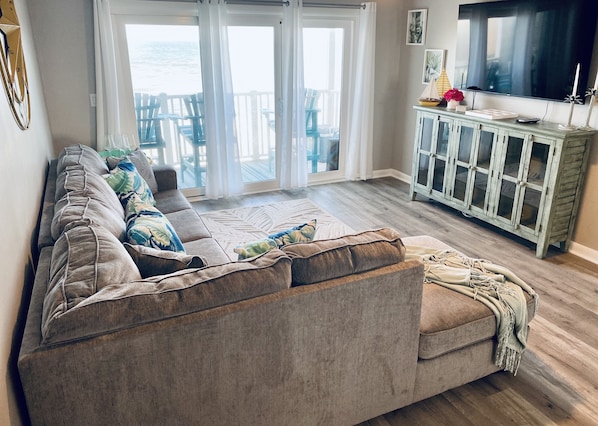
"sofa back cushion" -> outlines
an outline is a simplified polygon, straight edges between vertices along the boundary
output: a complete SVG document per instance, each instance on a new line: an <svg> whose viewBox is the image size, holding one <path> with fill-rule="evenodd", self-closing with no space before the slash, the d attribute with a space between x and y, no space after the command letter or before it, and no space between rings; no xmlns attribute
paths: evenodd
<svg viewBox="0 0 598 426"><path fill-rule="evenodd" d="M367 231L334 239L324 240L293 244L283 247L283 251L292 259L292 279L293 285L302 285L315 283L329 279L338 278L352 274L364 272L403 261L405 256L405 248L402 243L398 232L390 228Z"/></svg>
<svg viewBox="0 0 598 426"><path fill-rule="evenodd" d="M79 226L64 232L56 242L53 249L50 270L50 278L44 301L42 320L42 331L45 337L51 339L54 333L51 324L83 301L111 284L128 282L142 279L138 269L120 241L104 228L95 226ZM88 318L92 323L102 319L99 318ZM78 324L68 324L68 328L77 328Z"/></svg>
<svg viewBox="0 0 598 426"><path fill-rule="evenodd" d="M58 157L57 166L58 175L69 166L80 166L91 172L101 175L109 172L106 163L96 151L90 147L85 145L77 144L71 146L65 147Z"/></svg>
<svg viewBox="0 0 598 426"><path fill-rule="evenodd" d="M276 249L248 261L233 262L201 269L187 269L169 274L139 280L135 277L129 282L124 282L116 273L111 285L97 287L96 293L91 286L78 291L68 291L69 296L64 300L59 287L61 274L53 265L50 290L46 296L42 325L43 343L50 344L81 339L108 332L126 329L139 325L195 312L279 291L291 287L291 260L281 251ZM131 265L121 259L122 265ZM133 262L125 250L125 255Z"/></svg>
<svg viewBox="0 0 598 426"><path fill-rule="evenodd" d="M115 192L108 184L101 175L87 170L78 166L68 166L57 176L56 185L55 201L60 200L67 192L78 191L85 191L89 197L93 198L108 207L112 209L115 213L124 218L124 210Z"/></svg>
<svg viewBox="0 0 598 426"><path fill-rule="evenodd" d="M120 241L124 240L126 229L124 219L111 209L100 202L88 196L86 191L73 191L67 193L55 204L54 215L51 225L51 230L52 238L56 241L64 231L77 226L99 225L105 228Z"/></svg>

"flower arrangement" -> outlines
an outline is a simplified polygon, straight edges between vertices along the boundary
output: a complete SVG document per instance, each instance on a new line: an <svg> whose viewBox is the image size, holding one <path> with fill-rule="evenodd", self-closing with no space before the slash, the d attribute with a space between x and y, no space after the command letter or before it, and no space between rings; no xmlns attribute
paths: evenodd
<svg viewBox="0 0 598 426"><path fill-rule="evenodd" d="M446 91L443 96L444 98L447 102L453 100L459 102L464 100L464 96L463 92L455 88L453 88Z"/></svg>

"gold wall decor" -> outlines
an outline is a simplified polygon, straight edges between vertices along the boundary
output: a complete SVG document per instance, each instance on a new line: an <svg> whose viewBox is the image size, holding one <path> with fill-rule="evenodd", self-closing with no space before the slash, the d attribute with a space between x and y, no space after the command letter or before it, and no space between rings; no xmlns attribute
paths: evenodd
<svg viewBox="0 0 598 426"><path fill-rule="evenodd" d="M19 127L24 130L29 127L30 119L30 97L21 37L21 29L15 8L13 0L0 0L0 71L5 89L12 112Z"/></svg>

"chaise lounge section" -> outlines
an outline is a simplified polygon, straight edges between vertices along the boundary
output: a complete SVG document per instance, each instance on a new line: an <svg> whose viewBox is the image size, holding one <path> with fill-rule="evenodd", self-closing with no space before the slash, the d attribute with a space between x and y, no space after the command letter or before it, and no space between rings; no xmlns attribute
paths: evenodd
<svg viewBox="0 0 598 426"><path fill-rule="evenodd" d="M207 217L202 218L176 188L176 171L164 166L151 168L138 150L129 157L151 189L157 208L170 223L184 247L185 254L142 249L126 243L125 209L102 175L110 174L108 163L89 147L77 145L66 148L49 167L38 242L40 254L25 332L18 363L32 424L230 424L342 425L358 423L498 371L494 358L497 325L494 313L480 302L436 284L424 283L424 265L418 261L405 259L405 244L449 248L443 243L428 236L401 238L395 230L386 228L355 233L323 212L305 211L307 221L317 216L319 229L313 241L293 243L245 260L235 260L230 252L231 241L215 238ZM533 298L527 294L528 322L536 312Z"/></svg>

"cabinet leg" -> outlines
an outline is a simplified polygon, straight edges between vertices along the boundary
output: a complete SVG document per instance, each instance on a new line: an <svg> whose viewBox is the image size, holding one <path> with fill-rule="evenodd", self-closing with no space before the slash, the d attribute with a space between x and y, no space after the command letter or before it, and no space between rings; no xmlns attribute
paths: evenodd
<svg viewBox="0 0 598 426"><path fill-rule="evenodd" d="M536 257L542 259L546 257L548 246L545 242L538 242L537 245L536 253Z"/></svg>
<svg viewBox="0 0 598 426"><path fill-rule="evenodd" d="M414 190L410 191L410 199L411 201L415 201L417 194Z"/></svg>

